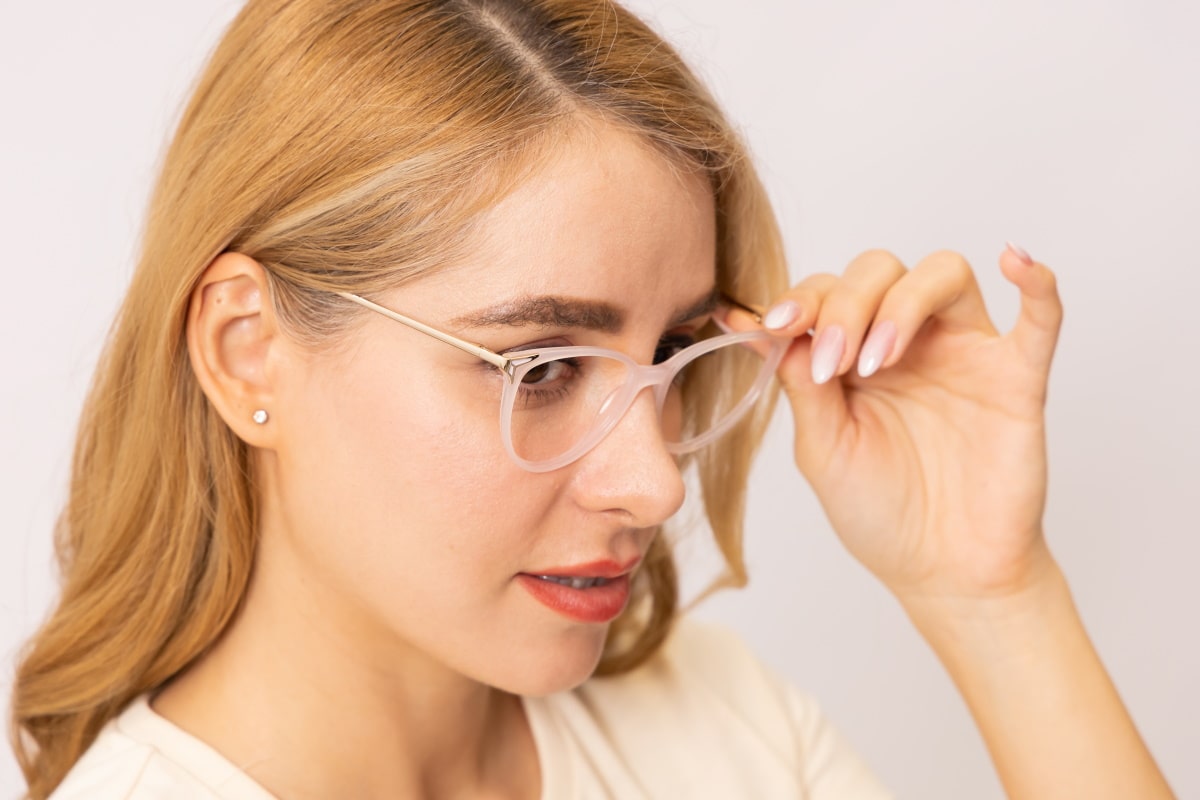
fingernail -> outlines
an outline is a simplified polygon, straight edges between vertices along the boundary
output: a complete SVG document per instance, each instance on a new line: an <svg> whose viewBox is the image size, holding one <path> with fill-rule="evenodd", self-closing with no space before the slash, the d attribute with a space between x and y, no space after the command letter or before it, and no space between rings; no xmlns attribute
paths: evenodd
<svg viewBox="0 0 1200 800"><path fill-rule="evenodd" d="M771 330L778 330L786 327L796 320L799 314L799 308L795 302L789 300L778 304L771 308L763 319L764 327Z"/></svg>
<svg viewBox="0 0 1200 800"><path fill-rule="evenodd" d="M845 334L839 326L832 326L825 329L819 336L813 352L812 365L812 377L815 384L822 384L829 380L835 373L842 357L845 345Z"/></svg>
<svg viewBox="0 0 1200 800"><path fill-rule="evenodd" d="M1009 241L1006 244L1007 248L1025 263L1031 266L1034 262L1029 253L1022 248Z"/></svg>
<svg viewBox="0 0 1200 800"><path fill-rule="evenodd" d="M861 351L858 367L859 375L864 378L874 374L882 363L890 354L896 340L897 330L895 323L889 320L873 327Z"/></svg>

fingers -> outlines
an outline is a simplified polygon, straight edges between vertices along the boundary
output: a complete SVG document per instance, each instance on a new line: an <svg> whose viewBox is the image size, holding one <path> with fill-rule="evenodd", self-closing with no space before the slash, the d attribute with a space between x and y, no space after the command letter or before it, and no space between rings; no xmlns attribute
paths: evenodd
<svg viewBox="0 0 1200 800"><path fill-rule="evenodd" d="M782 336L797 337L811 331L812 342L799 337L781 366L780 375L786 389L803 391L845 374L856 365L861 378L898 362L923 326L933 318L945 332L975 331L997 336L973 270L964 257L952 251L935 251L909 271L891 252L871 249L854 258L841 277L826 273L812 274L775 302L763 318L763 328ZM1001 272L1021 290L1022 312L1009 338L1028 361L1048 368L1056 344L1063 312L1052 271L1026 258L1024 251L1009 248L1000 258ZM738 330L755 327L748 317L735 323ZM811 378L800 380L806 370Z"/></svg>
<svg viewBox="0 0 1200 800"><path fill-rule="evenodd" d="M936 336L975 332L998 338L973 270L964 257L952 251L935 251L909 270L890 252L872 249L854 258L841 277L824 273L811 275L776 301L762 318L763 328L794 340L777 371L789 398L796 421L796 459L805 474L818 472L836 443L851 428L847 392L857 381L898 363L930 320L937 322ZM1012 247L999 257L1001 272L1021 290L1021 312L1016 325L1007 337L1025 360L1048 371L1061 324L1062 310L1053 273ZM751 315L731 318L733 328L741 330L758 327ZM849 381L836 381L831 378L844 375L857 364L857 377Z"/></svg>
<svg viewBox="0 0 1200 800"><path fill-rule="evenodd" d="M823 306L828 295L838 284L841 279L837 276L829 273L816 273L808 276L774 303L763 319L763 327L772 332L784 336L799 336L811 329L818 312Z"/></svg>
<svg viewBox="0 0 1200 800"><path fill-rule="evenodd" d="M819 385L834 377L846 374L857 362L859 375L865 377L896 362L928 318L936 318L950 330L969 329L996 334L971 267L960 254L942 250L927 257L910 271L892 254L882 250L869 250L852 261L840 279L817 274L796 287L773 306L764 319L764 326L772 330L771 322L791 321L775 329L782 334L795 336L813 325L814 338L809 366L812 383ZM794 316L783 313L789 302L798 308Z"/></svg>
<svg viewBox="0 0 1200 800"><path fill-rule="evenodd" d="M907 272L903 264L891 254L881 250L871 250L860 255L849 264L840 283L829 292L818 316L810 371L813 383L822 384L835 375L844 374L852 365L882 298Z"/></svg>
<svg viewBox="0 0 1200 800"><path fill-rule="evenodd" d="M800 337L811 330L818 311L824 303L825 298L841 279L837 275L826 273L816 273L808 276L773 303L760 321L740 309L731 310L724 321L734 331L754 330L761 327L783 338ZM769 348L769 343L747 345L765 355Z"/></svg>
<svg viewBox="0 0 1200 800"><path fill-rule="evenodd" d="M1021 291L1021 308L1015 326L1006 336L1029 363L1048 373L1056 346L1063 318L1063 308L1057 287L1057 279L1053 272L1044 265L1033 261L1026 252L1009 243L999 260L1002 274Z"/></svg>
<svg viewBox="0 0 1200 800"><path fill-rule="evenodd" d="M889 322L894 332L894 342L889 351L883 354L868 372L860 362L860 375L868 375L876 369L890 367L900 359L914 337L929 319L935 319L948 331L980 331L994 336L998 334L988 314L980 288L970 265L960 254L950 251L938 251L925 258L885 292L874 315L873 337Z"/></svg>
<svg viewBox="0 0 1200 800"><path fill-rule="evenodd" d="M761 327L778 336L796 339L781 363L778 375L783 386L794 400L800 393L812 390L810 352L812 343L804 333L816 333L813 329L820 311L825 306L828 297L844 279L829 273L817 273L808 276L776 301L762 318ZM726 321L736 330L746 330L759 327L748 315L737 312ZM764 355L770 346L763 343L756 348Z"/></svg>
<svg viewBox="0 0 1200 800"><path fill-rule="evenodd" d="M836 382L817 385L812 382L810 359L812 340L807 336L828 296L841 281L840 277L827 273L817 273L807 277L774 302L762 320L762 327L782 337L795 337L776 374L789 400L796 423L796 460L804 474L820 468L812 463L811 453L828 452L848 420L843 388ZM725 320L734 330L747 330L760 327L750 315L733 311ZM764 355L769 346L764 344L760 350Z"/></svg>

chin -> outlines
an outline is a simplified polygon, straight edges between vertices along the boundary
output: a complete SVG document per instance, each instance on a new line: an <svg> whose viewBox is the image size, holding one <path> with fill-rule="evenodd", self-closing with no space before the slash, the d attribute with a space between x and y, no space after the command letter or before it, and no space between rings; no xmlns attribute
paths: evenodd
<svg viewBox="0 0 1200 800"><path fill-rule="evenodd" d="M592 676L602 656L608 627L604 626L584 626L553 638L538 646L522 648L523 652L510 654L508 662L512 667L503 675L492 675L488 683L500 690L523 696L544 696L574 689Z"/></svg>

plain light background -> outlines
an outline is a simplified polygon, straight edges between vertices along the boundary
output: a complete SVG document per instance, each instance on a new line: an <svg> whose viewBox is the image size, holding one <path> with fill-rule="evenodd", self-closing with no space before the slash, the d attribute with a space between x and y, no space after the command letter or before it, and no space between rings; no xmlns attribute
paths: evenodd
<svg viewBox="0 0 1200 800"><path fill-rule="evenodd" d="M1146 740L1181 798L1199 797L1200 627L1197 394L1200 185L1200 14L1192 4L1122 0L988 4L922 0L905 3L636 0L630 3L677 45L715 89L752 144L786 234L794 276L841 269L861 250L884 246L910 265L937 248L957 249L974 264L997 327L1007 331L1016 315L1017 295L996 267L1005 239L1013 239L1056 270L1067 313L1048 396L1050 481L1046 529L1091 633ZM234 0L31 3L4 0L0 42L0 216L4 274L0 485L6 522L0 536L0 691L9 694L13 654L46 612L55 591L49 533L64 493L74 426L103 337L131 272L145 201L164 142L203 59L239 6ZM738 628L766 662L821 700L827 713L899 797L944 800L1003 796L978 735L949 679L888 594L844 552L789 456L791 421L782 414L753 476L748 541L751 587L711 599L696 612ZM691 591L704 582L713 560L697 535L681 547ZM0 797L16 796L22 784L8 750L0 756Z"/></svg>

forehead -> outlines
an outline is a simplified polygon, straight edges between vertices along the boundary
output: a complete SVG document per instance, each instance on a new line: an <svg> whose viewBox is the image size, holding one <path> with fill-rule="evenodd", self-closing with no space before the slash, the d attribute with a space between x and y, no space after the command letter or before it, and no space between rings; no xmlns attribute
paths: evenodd
<svg viewBox="0 0 1200 800"><path fill-rule="evenodd" d="M631 134L608 125L595 125L573 133L545 152L532 174L478 221L461 261L405 288L405 299L457 315L472 307L490 305L517 297L546 295L607 300L635 314L670 314L680 303L708 292L715 282L715 209L711 188L703 175L684 169Z"/></svg>

